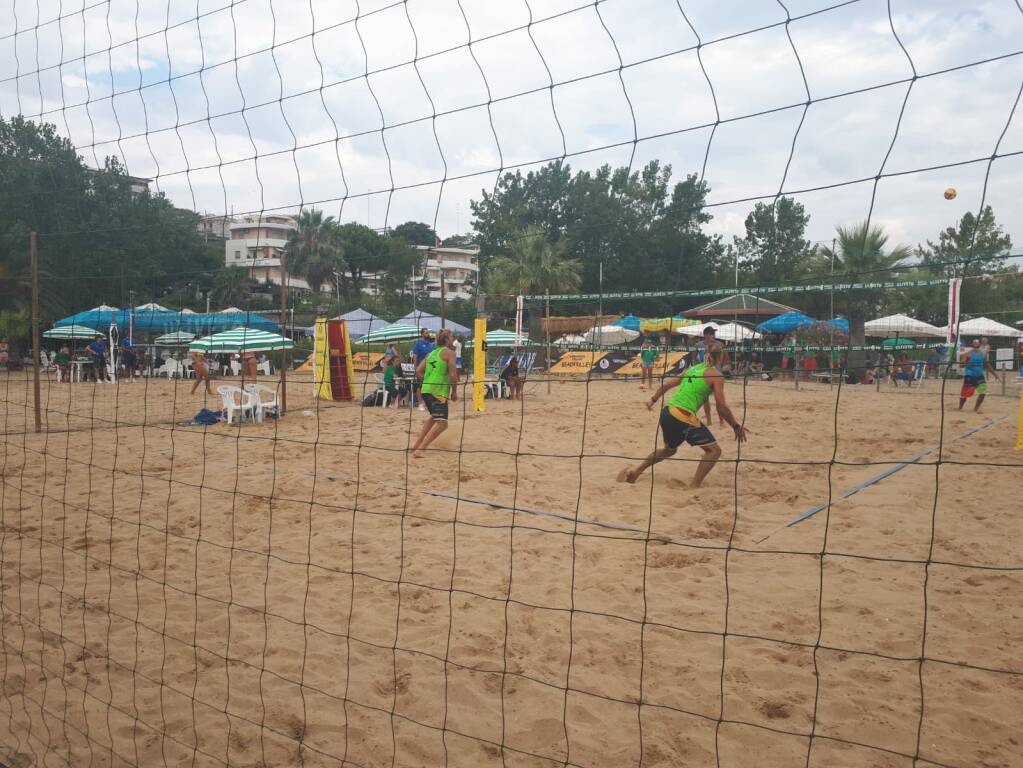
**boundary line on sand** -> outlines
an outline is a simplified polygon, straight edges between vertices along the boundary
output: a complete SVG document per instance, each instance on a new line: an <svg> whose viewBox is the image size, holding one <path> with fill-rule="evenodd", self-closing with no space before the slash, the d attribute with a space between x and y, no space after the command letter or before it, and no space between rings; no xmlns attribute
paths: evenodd
<svg viewBox="0 0 1023 768"><path fill-rule="evenodd" d="M832 505L851 497L909 466L918 462L926 456L938 450L940 446L934 446L905 461L894 465L844 492ZM759 544L783 530L812 517L828 507L828 503L815 505L795 518L759 539L754 540L754 544ZM991 420L985 424L975 427L942 445L949 445L972 435L1008 418L1006 415Z"/></svg>

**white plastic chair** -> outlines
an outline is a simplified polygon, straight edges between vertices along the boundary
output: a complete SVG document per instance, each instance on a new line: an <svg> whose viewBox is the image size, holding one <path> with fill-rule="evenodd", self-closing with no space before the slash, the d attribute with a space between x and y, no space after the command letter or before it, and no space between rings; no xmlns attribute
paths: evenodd
<svg viewBox="0 0 1023 768"><path fill-rule="evenodd" d="M180 362L180 374L182 378L193 378L196 376L192 366L191 360L185 360Z"/></svg>
<svg viewBox="0 0 1023 768"><path fill-rule="evenodd" d="M256 421L261 422L268 413L279 415L279 402L277 396L277 392L274 388L259 384L251 383L244 385L244 390L253 397L256 409ZM268 400L262 400L262 393L266 393L270 396Z"/></svg>
<svg viewBox="0 0 1023 768"><path fill-rule="evenodd" d="M269 359L260 362L257 366L257 370L262 373L268 376L272 375L271 367L271 363Z"/></svg>
<svg viewBox="0 0 1023 768"><path fill-rule="evenodd" d="M241 372L241 363L237 361L232 359L230 362L231 375L235 376L239 376Z"/></svg>
<svg viewBox="0 0 1023 768"><path fill-rule="evenodd" d="M173 358L168 358L158 370L158 376L165 376L169 379L181 376L181 365L179 361Z"/></svg>
<svg viewBox="0 0 1023 768"><path fill-rule="evenodd" d="M385 408L388 406L389 394L384 384L384 375L380 373L373 374L375 382L379 385L378 388L374 394L374 403L375 405L377 395L381 397L381 407Z"/></svg>
<svg viewBox="0 0 1023 768"><path fill-rule="evenodd" d="M258 397L237 387L231 386L221 386L216 389L221 396L227 424L232 423L234 414L238 414L238 421L241 422L247 414L253 421L258 420L259 402Z"/></svg>

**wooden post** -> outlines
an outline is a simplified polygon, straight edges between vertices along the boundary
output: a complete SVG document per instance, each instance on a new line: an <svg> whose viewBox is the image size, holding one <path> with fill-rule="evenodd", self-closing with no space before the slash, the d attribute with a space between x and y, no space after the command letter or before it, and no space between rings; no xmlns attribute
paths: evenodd
<svg viewBox="0 0 1023 768"><path fill-rule="evenodd" d="M38 281L38 261L36 232L32 231L30 235L30 264L32 285L31 292L31 320L33 371L34 417L34 425L36 434L41 432L40 362L41 351L40 346L38 298L39 294Z"/></svg>
<svg viewBox="0 0 1023 768"><path fill-rule="evenodd" d="M546 297L545 302L545 330L547 354L547 393L551 394L551 346L549 322L550 322L550 290L546 288L545 293Z"/></svg>
<svg viewBox="0 0 1023 768"><path fill-rule="evenodd" d="M287 280L286 255L282 253L281 260L281 296L280 319L281 335L286 337L287 323ZM288 354L287 349L283 349L284 355L280 369L280 415L283 416L287 409L287 394L286 371L288 367Z"/></svg>

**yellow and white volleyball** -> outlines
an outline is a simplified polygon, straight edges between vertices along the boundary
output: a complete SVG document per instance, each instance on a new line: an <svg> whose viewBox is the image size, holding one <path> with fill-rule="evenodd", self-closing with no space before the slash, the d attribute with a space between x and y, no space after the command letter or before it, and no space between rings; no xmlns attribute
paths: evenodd
<svg viewBox="0 0 1023 768"><path fill-rule="evenodd" d="M957 192L955 188L949 187L944 192L944 197L948 200L952 200L956 198Z"/></svg>

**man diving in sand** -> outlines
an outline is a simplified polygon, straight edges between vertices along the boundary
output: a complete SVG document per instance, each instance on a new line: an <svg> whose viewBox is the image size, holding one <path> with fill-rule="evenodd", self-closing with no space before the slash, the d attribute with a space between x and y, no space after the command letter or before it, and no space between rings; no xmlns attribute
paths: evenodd
<svg viewBox="0 0 1023 768"><path fill-rule="evenodd" d="M712 394L720 419L731 426L736 440L741 443L746 441L749 431L735 419L725 400L723 375L718 367L722 361L724 349L720 342L714 342L707 350L704 362L688 368L679 376L666 380L645 404L651 411L662 395L674 387L679 387L661 412L659 425L664 444L635 467L623 469L616 478L620 482L634 483L647 468L674 455L683 441L704 450L704 456L699 463L691 487L698 488L720 457L721 450L710 430L700 420L697 414Z"/></svg>

